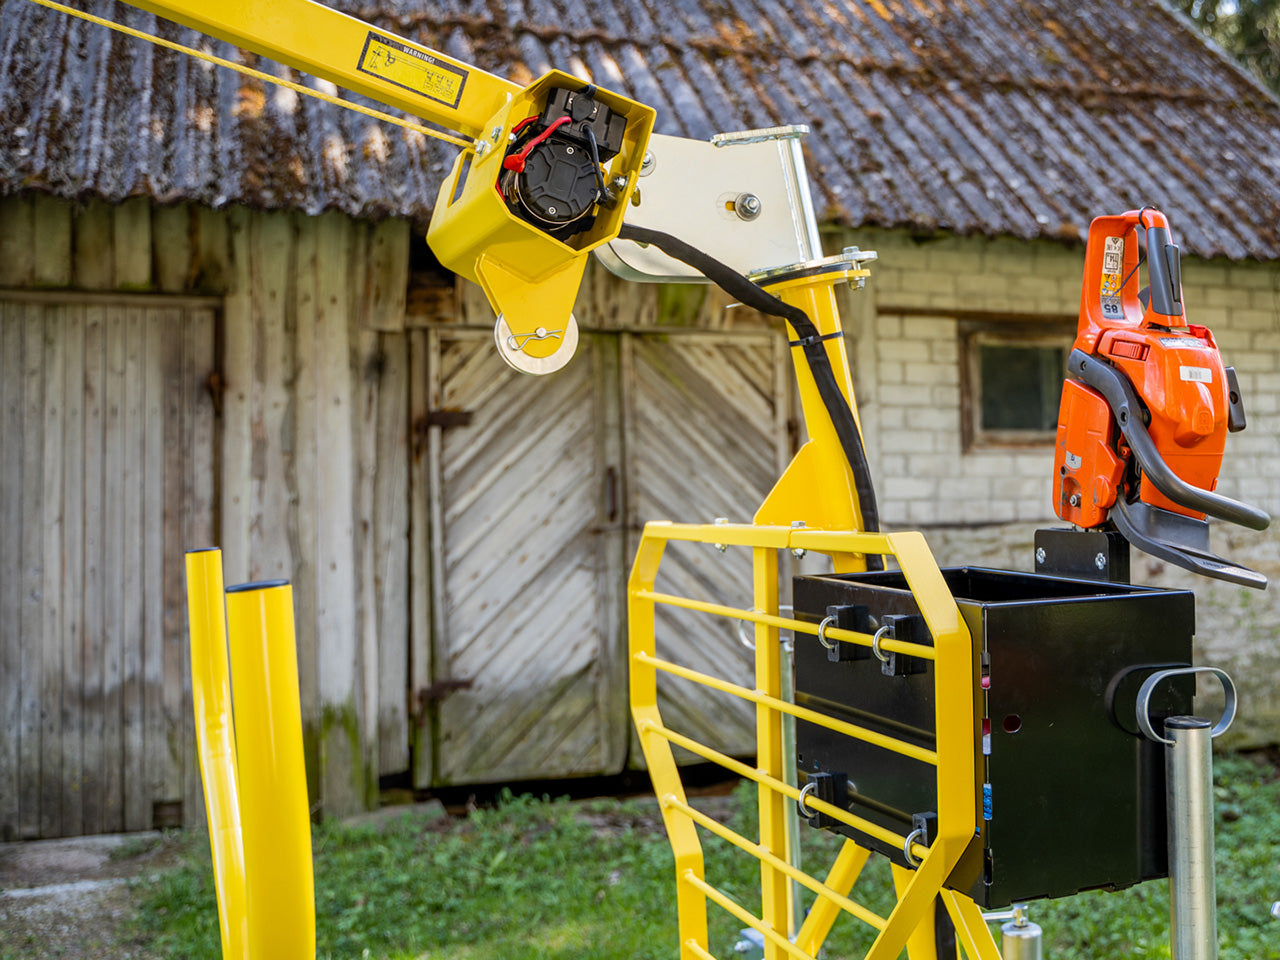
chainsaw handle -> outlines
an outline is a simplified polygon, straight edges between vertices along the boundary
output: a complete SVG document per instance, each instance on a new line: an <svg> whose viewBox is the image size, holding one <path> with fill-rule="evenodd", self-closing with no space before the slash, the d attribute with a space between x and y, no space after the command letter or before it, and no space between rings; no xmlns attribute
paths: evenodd
<svg viewBox="0 0 1280 960"><path fill-rule="evenodd" d="M1068 365L1069 374L1101 393L1107 402L1143 473L1165 497L1177 504L1250 529L1263 530L1269 526L1270 516L1263 510L1188 484L1171 469L1161 456L1144 423L1141 403L1127 377L1114 367L1076 348L1070 355Z"/></svg>
<svg viewBox="0 0 1280 960"><path fill-rule="evenodd" d="M1182 302L1179 248L1174 244L1168 218L1152 206L1122 214L1094 218L1089 227L1077 344L1091 351L1105 331L1120 326L1137 326L1152 323L1182 325L1184 313ZM1141 260L1137 243L1140 231L1146 242L1149 299L1145 304L1132 279ZM1123 255L1118 257L1111 240L1123 240Z"/></svg>

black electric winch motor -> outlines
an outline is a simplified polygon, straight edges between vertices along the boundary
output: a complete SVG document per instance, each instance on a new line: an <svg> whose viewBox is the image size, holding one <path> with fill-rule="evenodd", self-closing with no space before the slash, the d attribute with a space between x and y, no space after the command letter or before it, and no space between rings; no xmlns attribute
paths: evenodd
<svg viewBox="0 0 1280 960"><path fill-rule="evenodd" d="M595 87L588 86L581 90L553 89L542 114L516 126L515 135L504 162L498 186L510 206L521 217L561 240L588 229L594 221L596 204L613 202L601 167L621 151L627 120L595 98Z"/></svg>
<svg viewBox="0 0 1280 960"><path fill-rule="evenodd" d="M975 642L971 674L977 722L971 734L976 759L974 839L946 884L986 907L1098 888L1119 888L1167 874L1164 748L1141 735L1136 722L1136 699L1142 681L1159 669L1191 664L1195 596L1189 592L975 568L951 568L941 571ZM795 651L796 704L927 749L936 749L934 661L908 655L878 659L867 646L847 642L825 646L813 635L797 635ZM796 724L797 765L812 794L903 837L920 828L926 844L939 807L934 766L799 719ZM797 618L871 634L890 623L896 638L932 647L934 641L900 571L795 577L793 596ZM1193 713L1194 680L1175 678L1159 685L1149 705L1152 718ZM907 867L904 851L826 815L814 815L812 826L837 831Z"/></svg>

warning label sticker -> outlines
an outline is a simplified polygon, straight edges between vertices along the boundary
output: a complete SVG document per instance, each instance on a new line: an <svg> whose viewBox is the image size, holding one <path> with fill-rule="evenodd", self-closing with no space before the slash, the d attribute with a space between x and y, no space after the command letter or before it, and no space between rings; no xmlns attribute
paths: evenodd
<svg viewBox="0 0 1280 960"><path fill-rule="evenodd" d="M1212 369L1185 365L1180 367L1180 376L1181 380L1186 381L1204 383L1212 383Z"/></svg>
<svg viewBox="0 0 1280 960"><path fill-rule="evenodd" d="M371 31L367 36L357 67L361 71L453 108L460 103L468 72L450 63L444 62L397 40Z"/></svg>
<svg viewBox="0 0 1280 960"><path fill-rule="evenodd" d="M1103 316L1107 319L1124 319L1123 309L1119 297L1113 296L1104 296L1101 302Z"/></svg>
<svg viewBox="0 0 1280 960"><path fill-rule="evenodd" d="M1124 239L1120 237L1109 237L1105 239L1103 262L1103 274L1118 274L1122 271L1124 248Z"/></svg>
<svg viewBox="0 0 1280 960"><path fill-rule="evenodd" d="M1160 342L1163 347L1177 349L1208 349L1208 344L1194 337L1161 337Z"/></svg>

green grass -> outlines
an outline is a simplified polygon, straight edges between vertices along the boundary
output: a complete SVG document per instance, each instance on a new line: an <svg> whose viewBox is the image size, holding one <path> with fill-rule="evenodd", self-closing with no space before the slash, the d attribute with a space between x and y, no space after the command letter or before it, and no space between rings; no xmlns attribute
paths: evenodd
<svg viewBox="0 0 1280 960"><path fill-rule="evenodd" d="M672 858L651 801L593 801L576 803L507 796L500 805L457 820L406 815L374 827L327 823L314 831L318 957L381 960L597 960L678 957ZM1269 916L1270 902L1280 898L1280 781L1273 765L1253 756L1224 756L1216 761L1220 960L1280 960L1280 922ZM1156 882L1116 893L1091 893L1032 906L1032 918L1045 928L1046 959L1169 958L1167 883ZM187 864L148 885L137 932L153 957L219 958L217 920L206 839L193 836ZM704 838L708 877L750 909L758 911L758 865L716 838ZM860 957L871 939L862 924L843 916L827 944L829 960ZM888 867L875 857L855 890L863 901L883 915L890 907ZM720 957L731 957L739 923L712 905L710 909L712 948ZM823 873L835 850L835 838L806 829L806 865L812 873ZM730 824L744 833L754 830L755 792L743 787L730 800Z"/></svg>

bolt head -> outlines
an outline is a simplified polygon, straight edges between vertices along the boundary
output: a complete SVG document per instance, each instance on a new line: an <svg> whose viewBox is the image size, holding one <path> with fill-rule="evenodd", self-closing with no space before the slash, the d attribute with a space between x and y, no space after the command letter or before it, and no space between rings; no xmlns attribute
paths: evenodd
<svg viewBox="0 0 1280 960"><path fill-rule="evenodd" d="M1107 565L1107 560L1106 556L1103 552L1099 552L1095 557L1095 566L1100 571L1105 569Z"/></svg>
<svg viewBox="0 0 1280 960"><path fill-rule="evenodd" d="M1035 559L1038 564L1042 564L1045 562L1047 554L1043 547L1038 547L1035 552Z"/></svg>
<svg viewBox="0 0 1280 960"><path fill-rule="evenodd" d="M792 552L793 557L797 559L801 559L807 554L807 550L803 548L794 548Z"/></svg>
<svg viewBox="0 0 1280 960"><path fill-rule="evenodd" d="M734 210L740 219L747 221L755 220L761 214L762 205L759 197L751 193L742 193L734 200Z"/></svg>

